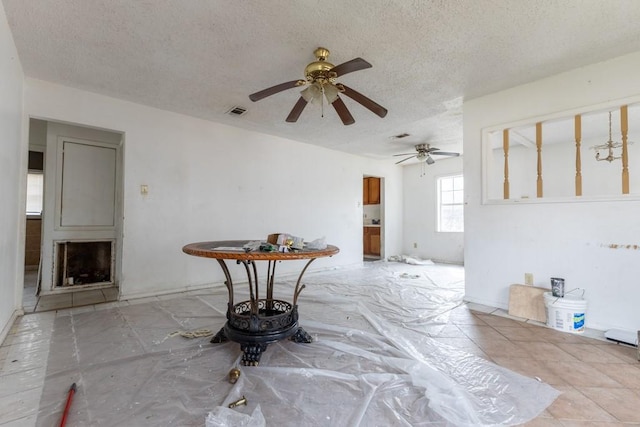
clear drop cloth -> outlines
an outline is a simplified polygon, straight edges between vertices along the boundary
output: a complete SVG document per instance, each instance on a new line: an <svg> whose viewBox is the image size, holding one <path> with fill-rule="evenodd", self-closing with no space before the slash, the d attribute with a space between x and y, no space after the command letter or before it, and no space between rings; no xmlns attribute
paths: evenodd
<svg viewBox="0 0 640 427"><path fill-rule="evenodd" d="M298 301L301 326L315 339L311 344L300 344L285 340L269 345L257 367L240 366L240 345L236 343L210 344L210 337L186 338L174 332L210 329L215 333L224 325L227 293L224 287L108 307L89 312L72 312L55 320L37 425L46 426L57 424L68 388L74 381L78 387L67 426L297 426L452 426L519 425L537 416L560 394L549 385L513 372L433 338L448 324L450 313L461 308L464 291L464 268L447 265L413 265L380 261L354 267L307 274L303 280L306 286ZM292 299L295 277L276 278L275 298ZM236 302L248 297L247 285L236 283ZM228 372L235 367L242 371L236 384L228 382ZM228 405L245 396L248 404L229 409Z"/></svg>

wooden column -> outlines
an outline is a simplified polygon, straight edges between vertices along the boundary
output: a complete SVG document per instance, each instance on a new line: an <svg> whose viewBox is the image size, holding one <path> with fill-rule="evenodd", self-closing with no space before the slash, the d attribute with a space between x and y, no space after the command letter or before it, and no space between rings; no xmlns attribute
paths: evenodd
<svg viewBox="0 0 640 427"><path fill-rule="evenodd" d="M622 145L622 194L629 194L629 182L628 159L628 143L627 139L628 131L628 121L627 106L625 105L620 107L621 123Z"/></svg>
<svg viewBox="0 0 640 427"><path fill-rule="evenodd" d="M509 132L506 128L503 132L503 140L504 162L504 176L503 193L503 197L505 200L510 198L509 189L509 170L508 165L509 143Z"/></svg>
<svg viewBox="0 0 640 427"><path fill-rule="evenodd" d="M536 136L537 158L537 197L542 199L543 195L543 191L542 168L542 123L538 122L536 125Z"/></svg>
<svg viewBox="0 0 640 427"><path fill-rule="evenodd" d="M575 119L575 131L576 153L576 165L575 188L575 196L582 196L582 187L581 164L581 150L580 152L581 144L581 116L576 114Z"/></svg>

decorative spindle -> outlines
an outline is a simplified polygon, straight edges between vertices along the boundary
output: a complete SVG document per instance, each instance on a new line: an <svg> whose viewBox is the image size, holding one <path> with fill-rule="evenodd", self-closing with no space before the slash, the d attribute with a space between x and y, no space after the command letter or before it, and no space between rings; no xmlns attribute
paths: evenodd
<svg viewBox="0 0 640 427"><path fill-rule="evenodd" d="M542 168L542 123L538 122L536 125L536 136L537 158L537 197L542 199L543 195L543 191Z"/></svg>
<svg viewBox="0 0 640 427"><path fill-rule="evenodd" d="M576 114L575 119L575 131L576 153L576 165L575 188L575 196L582 196L582 187L581 164L581 116Z"/></svg>
<svg viewBox="0 0 640 427"><path fill-rule="evenodd" d="M509 191L509 170L508 166L509 144L509 129L504 129L503 132L503 140L504 162L504 176L503 193L503 197L505 200L510 198Z"/></svg>
<svg viewBox="0 0 640 427"><path fill-rule="evenodd" d="M628 159L628 143L627 139L628 131L628 117L627 106L625 105L620 107L621 123L622 145L622 194L629 194L629 182Z"/></svg>

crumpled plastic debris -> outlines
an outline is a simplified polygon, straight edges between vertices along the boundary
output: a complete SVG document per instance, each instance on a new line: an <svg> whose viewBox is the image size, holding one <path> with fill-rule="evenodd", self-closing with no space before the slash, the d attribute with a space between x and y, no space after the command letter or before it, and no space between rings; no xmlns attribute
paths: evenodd
<svg viewBox="0 0 640 427"><path fill-rule="evenodd" d="M213 411L208 414L205 423L206 427L266 427L266 421L262 413L259 405L258 404L250 415L246 414L221 406L216 407Z"/></svg>
<svg viewBox="0 0 640 427"><path fill-rule="evenodd" d="M315 250L322 250L327 248L326 240L325 237L321 237L323 238L319 238L307 243L305 243L305 248Z"/></svg>

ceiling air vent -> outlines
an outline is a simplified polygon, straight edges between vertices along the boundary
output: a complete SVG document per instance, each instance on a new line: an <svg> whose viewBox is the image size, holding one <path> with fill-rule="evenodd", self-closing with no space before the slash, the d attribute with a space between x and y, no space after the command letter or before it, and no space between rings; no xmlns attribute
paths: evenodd
<svg viewBox="0 0 640 427"><path fill-rule="evenodd" d="M402 134L395 135L390 138L397 139L401 139L410 136L410 134L406 133L400 133Z"/></svg>
<svg viewBox="0 0 640 427"><path fill-rule="evenodd" d="M246 113L247 111L247 109L243 107L238 106L234 106L236 107L232 107L229 111L228 109L227 114L238 116L240 116Z"/></svg>

